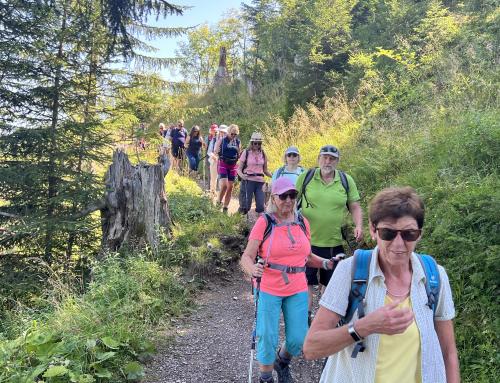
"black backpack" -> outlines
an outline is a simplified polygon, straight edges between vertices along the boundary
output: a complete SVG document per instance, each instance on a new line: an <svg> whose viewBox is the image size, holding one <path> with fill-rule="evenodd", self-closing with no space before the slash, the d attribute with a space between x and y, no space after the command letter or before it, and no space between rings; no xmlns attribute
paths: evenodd
<svg viewBox="0 0 500 383"><path fill-rule="evenodd" d="M306 192L306 188L314 176L317 166L308 170L304 179L301 190L301 197L297 204L297 209L300 210L302 206L302 200L304 199L306 202L306 207L308 207L311 205L307 199ZM345 173L337 169L341 182L341 183L347 194L349 193L349 184ZM347 209L349 209L347 202L346 203Z"/></svg>

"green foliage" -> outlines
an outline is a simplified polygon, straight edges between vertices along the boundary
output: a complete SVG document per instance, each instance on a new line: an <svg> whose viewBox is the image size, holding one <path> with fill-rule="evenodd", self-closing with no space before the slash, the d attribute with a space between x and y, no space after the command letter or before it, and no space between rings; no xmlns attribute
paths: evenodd
<svg viewBox="0 0 500 383"><path fill-rule="evenodd" d="M126 380L136 381L144 375L142 367L137 362L147 359L155 349L150 340L154 336L154 327L165 314L178 316L189 306L188 290L182 286L176 276L162 268L158 264L139 257L121 258L117 256L109 255L106 261L96 266L94 270L94 279L87 292L82 296L70 295L57 304L54 311L31 323L26 322L26 329L22 335L12 340L0 339L0 381L5 382L31 381L37 378L45 378L47 382L122 382Z"/></svg>

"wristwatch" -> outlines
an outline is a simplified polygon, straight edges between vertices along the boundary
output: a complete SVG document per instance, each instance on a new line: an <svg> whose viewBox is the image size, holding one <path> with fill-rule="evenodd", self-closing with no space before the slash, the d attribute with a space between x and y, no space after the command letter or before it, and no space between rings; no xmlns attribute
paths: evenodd
<svg viewBox="0 0 500 383"><path fill-rule="evenodd" d="M326 259L322 261L322 268L325 270L329 270L328 265L329 260L326 260Z"/></svg>
<svg viewBox="0 0 500 383"><path fill-rule="evenodd" d="M352 323L348 325L348 331L351 336L354 340L355 342L359 342L363 340L365 338L363 338L358 334L354 328L354 323Z"/></svg>

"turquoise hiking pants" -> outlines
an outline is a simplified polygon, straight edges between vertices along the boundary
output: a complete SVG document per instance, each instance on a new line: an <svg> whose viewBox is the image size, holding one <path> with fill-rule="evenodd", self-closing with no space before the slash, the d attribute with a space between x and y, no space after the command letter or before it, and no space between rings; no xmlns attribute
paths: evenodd
<svg viewBox="0 0 500 383"><path fill-rule="evenodd" d="M279 325L281 312L283 312L285 327L285 345L286 349L292 356L296 356L301 353L303 344L308 328L308 292L303 292L285 297L276 296L260 291L257 316L257 330L256 334L258 338L257 349L257 360L264 365L272 365L275 359L279 341Z"/></svg>

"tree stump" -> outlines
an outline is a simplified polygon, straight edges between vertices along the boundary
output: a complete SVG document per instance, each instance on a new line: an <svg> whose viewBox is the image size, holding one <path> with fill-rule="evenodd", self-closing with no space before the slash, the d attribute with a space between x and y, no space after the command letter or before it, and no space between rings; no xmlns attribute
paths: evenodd
<svg viewBox="0 0 500 383"><path fill-rule="evenodd" d="M141 247L147 244L155 251L158 247L161 234L169 231L171 220L164 185L164 178L169 167L165 165L165 153L160 153L159 164L152 165L144 163L134 166L130 162L127 155L122 150L116 150L113 155L113 162L107 171L105 180L106 186L105 207L101 209L102 229L102 248L116 251L126 244L133 248Z"/></svg>

